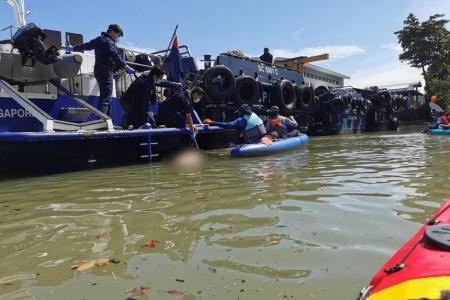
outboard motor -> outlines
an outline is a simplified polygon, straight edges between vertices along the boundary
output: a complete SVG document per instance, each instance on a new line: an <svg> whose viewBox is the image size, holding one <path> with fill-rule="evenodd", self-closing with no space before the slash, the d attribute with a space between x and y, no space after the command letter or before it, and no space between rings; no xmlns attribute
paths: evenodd
<svg viewBox="0 0 450 300"><path fill-rule="evenodd" d="M14 47L18 49L20 53L26 57L31 57L35 59L45 65L47 65L57 62L59 54L56 47L53 46L47 49L43 42L46 37L46 35L41 28L37 27L34 23L29 23L18 30L13 36L12 41Z"/></svg>

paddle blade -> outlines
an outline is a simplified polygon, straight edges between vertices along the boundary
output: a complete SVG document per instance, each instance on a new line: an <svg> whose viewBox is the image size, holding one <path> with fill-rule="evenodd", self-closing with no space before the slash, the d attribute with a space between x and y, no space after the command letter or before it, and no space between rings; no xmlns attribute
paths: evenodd
<svg viewBox="0 0 450 300"><path fill-rule="evenodd" d="M274 142L273 141L270 137L266 136L264 136L261 140L262 143L266 145L270 145Z"/></svg>
<svg viewBox="0 0 450 300"><path fill-rule="evenodd" d="M429 102L429 105L431 109L437 112L440 112L444 110L440 107L440 106L435 103L431 102Z"/></svg>

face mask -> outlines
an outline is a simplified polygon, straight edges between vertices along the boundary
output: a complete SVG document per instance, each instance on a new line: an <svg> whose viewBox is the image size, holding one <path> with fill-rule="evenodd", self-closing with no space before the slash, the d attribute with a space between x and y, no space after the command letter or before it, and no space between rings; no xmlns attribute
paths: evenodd
<svg viewBox="0 0 450 300"><path fill-rule="evenodd" d="M157 79L156 81L155 79L155 84L159 84L162 83L163 80L161 79Z"/></svg>
<svg viewBox="0 0 450 300"><path fill-rule="evenodd" d="M201 98L196 98L194 99L193 100L194 103L199 103L201 100Z"/></svg>

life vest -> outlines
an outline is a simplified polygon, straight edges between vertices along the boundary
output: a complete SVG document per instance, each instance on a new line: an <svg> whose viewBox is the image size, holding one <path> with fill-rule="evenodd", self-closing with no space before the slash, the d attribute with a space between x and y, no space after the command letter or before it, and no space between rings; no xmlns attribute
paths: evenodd
<svg viewBox="0 0 450 300"><path fill-rule="evenodd" d="M447 125L449 125L449 122L446 116L444 115L442 115L441 118L442 124Z"/></svg>
<svg viewBox="0 0 450 300"><path fill-rule="evenodd" d="M243 117L246 121L247 125L246 126L243 134L246 142L254 142L266 134L266 132L263 121L254 113L250 114L252 115L244 115Z"/></svg>
<svg viewBox="0 0 450 300"><path fill-rule="evenodd" d="M277 126L275 125L279 125L286 126L287 125L286 118L279 115L277 118L270 118L269 120L272 127Z"/></svg>
<svg viewBox="0 0 450 300"><path fill-rule="evenodd" d="M287 132L288 134L286 117L281 116L279 115L278 117L274 118L269 118L268 122L269 122L268 130L268 134L273 134L271 133L275 132L278 134L278 138L287 138Z"/></svg>

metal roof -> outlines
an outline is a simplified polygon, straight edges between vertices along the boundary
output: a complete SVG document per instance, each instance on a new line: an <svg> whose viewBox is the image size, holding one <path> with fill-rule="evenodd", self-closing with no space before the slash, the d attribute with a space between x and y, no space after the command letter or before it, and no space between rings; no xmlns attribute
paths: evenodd
<svg viewBox="0 0 450 300"><path fill-rule="evenodd" d="M311 64L307 63L309 64L304 64L305 69L310 69L329 75L334 76L345 79L350 79L350 77L346 75L332 71L328 69L315 65Z"/></svg>

